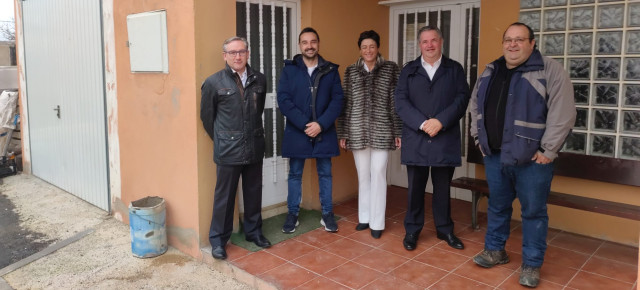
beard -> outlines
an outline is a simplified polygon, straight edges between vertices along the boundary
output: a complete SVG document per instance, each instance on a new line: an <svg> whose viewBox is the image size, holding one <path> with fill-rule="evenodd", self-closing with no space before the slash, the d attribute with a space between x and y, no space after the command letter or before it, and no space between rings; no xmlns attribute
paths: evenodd
<svg viewBox="0 0 640 290"><path fill-rule="evenodd" d="M316 58L318 54L316 49L306 49L302 55L305 59L312 60Z"/></svg>

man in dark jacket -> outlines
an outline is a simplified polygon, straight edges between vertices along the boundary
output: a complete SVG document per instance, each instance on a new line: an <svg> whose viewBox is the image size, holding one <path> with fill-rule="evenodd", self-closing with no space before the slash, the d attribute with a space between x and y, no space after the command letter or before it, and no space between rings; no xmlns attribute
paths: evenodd
<svg viewBox="0 0 640 290"><path fill-rule="evenodd" d="M262 164L265 147L264 132L262 118L266 93L266 80L263 74L252 69L247 63L249 53L246 39L239 37L232 37L223 43L223 56L226 63L225 68L207 78L202 85L201 118L205 129L214 142L214 161L217 166L217 180L215 190L213 214L210 229L209 238L212 248L212 256L217 259L226 259L225 246L229 239L233 228L233 217L237 187L240 176L242 176L242 183L244 207L244 219L243 228L247 241L251 241L260 247L266 248L271 246L270 242L263 236L261 211L262 199Z"/></svg>
<svg viewBox="0 0 640 290"><path fill-rule="evenodd" d="M432 210L438 238L446 241L448 245L456 249L463 249L464 245L453 233L454 226L450 213L450 183L456 167L461 165L461 134L459 121L464 114L469 101L469 90L464 71L460 64L442 55L443 36L437 27L427 26L419 30L418 39L422 55L417 59L407 64L402 70L395 94L396 102L396 110L403 123L401 160L407 167L409 199L407 211L404 222L406 233L403 243L406 250L415 250L418 238L424 225L424 194L430 171L433 185L433 193Z"/></svg>
<svg viewBox="0 0 640 290"><path fill-rule="evenodd" d="M298 223L299 206L302 195L302 177L305 159L310 158L315 158L319 181L319 193L322 209L322 218L320 222L328 232L338 232L338 227L335 221L332 206L332 188L331 157L339 155L335 122L342 110L342 104L343 94L337 65L325 60L318 54L319 48L319 36L313 28L307 27L299 34L299 44L302 54L297 55L291 60L286 61L280 78L278 90L278 104L281 111L287 119L282 146L282 155L289 158L288 195L288 215L282 229L283 233L293 233Z"/></svg>
<svg viewBox="0 0 640 290"><path fill-rule="evenodd" d="M502 42L503 56L488 65L475 85L471 100L471 134L483 155L487 182L491 195L488 204L487 215L488 219L484 251L474 257L474 262L480 266L488 268L509 262L509 257L504 249L510 234L513 201L517 197L521 205L522 231L522 262L519 283L529 287L536 287L540 279L540 270L545 256L548 225L547 202L550 191L554 167L554 162L574 124L576 115L572 83L567 72L557 61L541 55L537 49L533 30L525 24L517 22L510 25L504 33Z"/></svg>

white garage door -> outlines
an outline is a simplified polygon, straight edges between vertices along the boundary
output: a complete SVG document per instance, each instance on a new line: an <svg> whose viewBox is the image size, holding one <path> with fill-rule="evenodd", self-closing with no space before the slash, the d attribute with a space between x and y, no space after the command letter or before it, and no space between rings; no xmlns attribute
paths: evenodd
<svg viewBox="0 0 640 290"><path fill-rule="evenodd" d="M105 95L103 69L101 14L101 4L99 0L30 0L22 2L27 93L32 169L33 174L105 210L109 211L109 196L105 117Z"/></svg>

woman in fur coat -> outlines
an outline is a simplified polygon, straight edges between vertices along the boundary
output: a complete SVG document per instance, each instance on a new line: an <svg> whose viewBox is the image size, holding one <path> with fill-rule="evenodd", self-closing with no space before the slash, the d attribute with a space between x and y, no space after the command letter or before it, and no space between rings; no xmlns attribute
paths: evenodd
<svg viewBox="0 0 640 290"><path fill-rule="evenodd" d="M352 150L358 175L359 187L358 223L356 230L371 229L371 235L375 238L380 238L385 226L386 193L387 189L386 176L386 170L389 151L401 148L401 139L402 123L395 112L394 93L400 71L396 63L385 60L379 53L380 37L374 30L361 32L358 42L360 56L356 63L347 67L344 77L344 109L338 120L338 132L339 144L342 149Z"/></svg>

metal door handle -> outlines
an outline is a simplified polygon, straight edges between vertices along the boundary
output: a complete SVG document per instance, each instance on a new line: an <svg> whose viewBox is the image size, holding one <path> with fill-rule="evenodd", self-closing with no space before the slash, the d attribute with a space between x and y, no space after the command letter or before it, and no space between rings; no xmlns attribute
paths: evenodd
<svg viewBox="0 0 640 290"><path fill-rule="evenodd" d="M59 119L61 118L60 111L60 105L57 105L56 108L52 109L57 112L56 114Z"/></svg>

